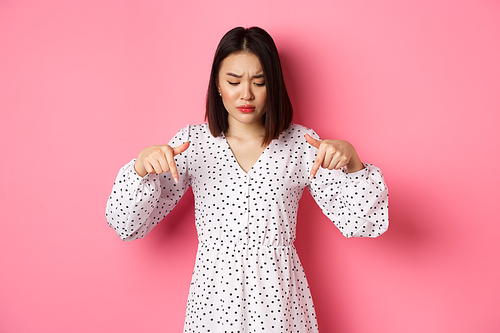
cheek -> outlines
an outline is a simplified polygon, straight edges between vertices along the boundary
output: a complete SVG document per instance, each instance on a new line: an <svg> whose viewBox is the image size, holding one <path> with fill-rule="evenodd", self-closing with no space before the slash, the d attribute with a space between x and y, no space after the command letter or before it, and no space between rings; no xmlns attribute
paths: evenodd
<svg viewBox="0 0 500 333"><path fill-rule="evenodd" d="M226 89L222 88L221 90L222 98L228 100L234 98L235 92L230 89Z"/></svg>
<svg viewBox="0 0 500 333"><path fill-rule="evenodd" d="M267 101L267 91L266 91L262 93L261 98L263 104L265 105Z"/></svg>
<svg viewBox="0 0 500 333"><path fill-rule="evenodd" d="M221 90L221 94L220 98L222 99L222 102L226 110L231 108L231 107L234 103L233 104L234 96L233 97L234 93L233 94L230 90L222 89Z"/></svg>

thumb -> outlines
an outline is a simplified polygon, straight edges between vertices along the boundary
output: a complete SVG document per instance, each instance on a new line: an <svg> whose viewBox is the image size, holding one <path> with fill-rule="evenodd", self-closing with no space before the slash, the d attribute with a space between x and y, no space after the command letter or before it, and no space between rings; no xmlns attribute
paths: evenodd
<svg viewBox="0 0 500 333"><path fill-rule="evenodd" d="M321 143L321 141L315 139L308 134L306 134L305 137L306 141L313 146L317 148L319 148Z"/></svg>
<svg viewBox="0 0 500 333"><path fill-rule="evenodd" d="M186 142L174 148L173 151L174 156L179 154L183 152L189 147L190 143L189 141Z"/></svg>

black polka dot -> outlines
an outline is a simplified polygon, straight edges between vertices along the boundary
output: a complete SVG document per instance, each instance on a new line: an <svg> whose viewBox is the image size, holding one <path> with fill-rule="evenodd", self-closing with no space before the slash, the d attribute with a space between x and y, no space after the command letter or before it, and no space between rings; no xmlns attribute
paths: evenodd
<svg viewBox="0 0 500 333"><path fill-rule="evenodd" d="M313 131L300 125L292 125L269 145L249 172L243 171L232 154L224 135L213 137L206 124L185 126L170 142L171 147L187 141L191 142L189 149L175 157L179 174L179 184L173 181L170 174L139 176L134 171L134 159L120 170L107 205L106 215L109 224L124 241L142 238L172 210L191 185L195 199L195 213L199 244L187 304L184 332L317 332L318 328L313 303L305 275L294 246L298 205L304 189L308 189L322 210L346 237L377 237L388 229L388 193L382 174L378 168L368 164L359 172L348 174L345 169L340 171L320 169L313 180L308 179L318 149L308 144L303 136L307 133L318 139Z"/></svg>

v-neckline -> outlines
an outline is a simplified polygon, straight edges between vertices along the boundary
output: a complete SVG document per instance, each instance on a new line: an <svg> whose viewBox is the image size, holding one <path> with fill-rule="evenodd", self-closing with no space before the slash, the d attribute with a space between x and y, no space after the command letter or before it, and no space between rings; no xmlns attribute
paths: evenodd
<svg viewBox="0 0 500 333"><path fill-rule="evenodd" d="M233 151L232 150L230 145L224 133L222 133L222 137L226 145L226 151L232 158L238 169L246 175L248 175L254 171L255 166L259 164L263 157L265 153L269 150L270 150L271 145L273 145L276 139L273 139L262 152L259 157L248 171L249 172L245 171L239 163Z"/></svg>

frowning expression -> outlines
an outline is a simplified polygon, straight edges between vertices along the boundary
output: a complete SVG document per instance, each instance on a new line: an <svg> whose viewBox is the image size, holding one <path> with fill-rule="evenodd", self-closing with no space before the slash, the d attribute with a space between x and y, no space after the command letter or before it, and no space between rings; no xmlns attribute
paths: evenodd
<svg viewBox="0 0 500 333"><path fill-rule="evenodd" d="M234 121L248 124L260 121L266 110L267 90L262 67L258 57L254 54L246 52L241 52L230 55L224 59L221 65L217 82L218 90L221 95L224 106L228 113L228 117L229 124Z"/></svg>

